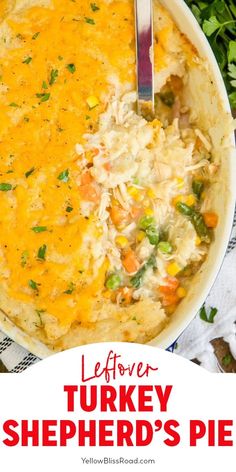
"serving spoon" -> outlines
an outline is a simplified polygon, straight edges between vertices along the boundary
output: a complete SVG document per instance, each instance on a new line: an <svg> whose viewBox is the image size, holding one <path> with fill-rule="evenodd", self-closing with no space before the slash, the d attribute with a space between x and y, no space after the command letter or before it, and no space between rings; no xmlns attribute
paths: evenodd
<svg viewBox="0 0 236 472"><path fill-rule="evenodd" d="M137 83L137 88L138 98L137 103L138 113L151 121L154 117L154 71L153 48L153 0L135 0L136 46Z"/></svg>

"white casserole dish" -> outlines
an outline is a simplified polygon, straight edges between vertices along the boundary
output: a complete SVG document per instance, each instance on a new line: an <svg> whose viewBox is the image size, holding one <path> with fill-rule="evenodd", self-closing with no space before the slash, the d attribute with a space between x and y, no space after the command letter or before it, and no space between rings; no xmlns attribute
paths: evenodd
<svg viewBox="0 0 236 472"><path fill-rule="evenodd" d="M177 310L171 318L169 323L159 336L148 344L166 349L174 342L194 317L204 302L213 284L220 269L227 247L232 227L236 194L236 158L234 146L234 135L230 124L231 118L230 108L224 84L213 53L199 25L183 0L162 0L161 2L171 13L181 32L185 34L196 48L204 62L205 70L195 69L190 74L190 84L187 90L188 98L192 103L192 107L201 117L202 127L209 131L215 148L215 153L220 154L222 163L218 185L215 192L215 207L219 216L219 223L215 236L215 240L212 245L207 259L195 277L186 299L181 303ZM4 332L18 343L39 357L43 358L53 353L47 347L20 330L7 319L4 313L0 311L0 327Z"/></svg>

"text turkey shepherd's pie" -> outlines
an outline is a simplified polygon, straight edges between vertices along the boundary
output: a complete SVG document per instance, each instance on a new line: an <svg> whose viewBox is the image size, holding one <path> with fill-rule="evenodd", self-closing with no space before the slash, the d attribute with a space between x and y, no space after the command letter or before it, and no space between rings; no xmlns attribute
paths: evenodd
<svg viewBox="0 0 236 472"><path fill-rule="evenodd" d="M210 135L201 128L198 115L188 101L189 71L204 67L193 47L178 30L166 10L155 0L154 24L155 34L155 93L156 119L150 123L136 114L135 53L133 0L98 0L94 3L87 0L11 0L1 1L0 58L0 307L17 326L52 349L59 350L86 343L104 341L127 341L144 343L155 337L165 326L188 291L192 278L206 257L218 219L211 197L220 164L214 157Z"/></svg>

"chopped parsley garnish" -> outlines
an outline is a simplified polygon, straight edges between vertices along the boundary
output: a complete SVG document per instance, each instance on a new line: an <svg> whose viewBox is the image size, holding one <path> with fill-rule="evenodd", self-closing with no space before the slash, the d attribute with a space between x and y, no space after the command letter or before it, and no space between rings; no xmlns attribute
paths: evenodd
<svg viewBox="0 0 236 472"><path fill-rule="evenodd" d="M59 180L66 183L67 181L68 183L69 177L69 170L67 169L65 170L59 174L57 178L59 179L57 180Z"/></svg>
<svg viewBox="0 0 236 472"><path fill-rule="evenodd" d="M12 185L8 183L0 183L0 191L4 191L6 192L12 190Z"/></svg>
<svg viewBox="0 0 236 472"><path fill-rule="evenodd" d="M73 74L75 73L76 69L76 68L75 64L71 63L66 66L69 72Z"/></svg>
<svg viewBox="0 0 236 472"><path fill-rule="evenodd" d="M33 41L34 39L35 41L40 34L40 32L36 32L32 37Z"/></svg>
<svg viewBox="0 0 236 472"><path fill-rule="evenodd" d="M228 354L224 356L222 360L223 365L226 367L228 367L231 363L233 360L233 358L231 354Z"/></svg>
<svg viewBox="0 0 236 472"><path fill-rule="evenodd" d="M25 173L25 177L28 178L35 170L35 169L33 166L30 170Z"/></svg>
<svg viewBox="0 0 236 472"><path fill-rule="evenodd" d="M52 69L50 76L49 85L53 85L55 82L58 76L58 70L56 69Z"/></svg>
<svg viewBox="0 0 236 472"><path fill-rule="evenodd" d="M210 307L208 311L206 310L205 305L203 305L200 311L200 318L204 321L208 323L214 324L214 319L218 311L217 308Z"/></svg>
<svg viewBox="0 0 236 472"><path fill-rule="evenodd" d="M95 23L94 19L86 17L85 18L86 23L93 25L95 25Z"/></svg>
<svg viewBox="0 0 236 472"><path fill-rule="evenodd" d="M40 233L44 232L48 230L46 226L36 226L31 228L33 232L34 231L36 233Z"/></svg>
<svg viewBox="0 0 236 472"><path fill-rule="evenodd" d="M8 105L12 107L18 108L19 106L17 103L13 102L12 102Z"/></svg>
<svg viewBox="0 0 236 472"><path fill-rule="evenodd" d="M30 56L26 58L22 63L25 64L29 64L32 60L32 56L31 58Z"/></svg>
<svg viewBox="0 0 236 472"><path fill-rule="evenodd" d="M91 119L92 118L88 115L86 115L85 118L87 120Z"/></svg>
<svg viewBox="0 0 236 472"><path fill-rule="evenodd" d="M29 253L26 249L25 252L24 250L21 256L21 266L24 267L25 267L26 263L27 265L28 256L29 258Z"/></svg>
<svg viewBox="0 0 236 472"><path fill-rule="evenodd" d="M37 291L38 291L38 285L35 281L31 280L29 280L28 283L29 287L34 290Z"/></svg>
<svg viewBox="0 0 236 472"><path fill-rule="evenodd" d="M47 247L44 243L44 245L40 247L38 251L37 258L41 260L45 260L46 253L47 249Z"/></svg>
<svg viewBox="0 0 236 472"><path fill-rule="evenodd" d="M63 293L68 294L72 294L74 291L76 286L75 285L72 281L68 286L68 289Z"/></svg>
<svg viewBox="0 0 236 472"><path fill-rule="evenodd" d="M44 82L43 80L42 85L43 90L44 89L48 89L48 86L45 80Z"/></svg>
<svg viewBox="0 0 236 472"><path fill-rule="evenodd" d="M35 310L39 318L40 322L40 326L38 327L42 327L43 325L42 316L41 318L42 313L45 313L45 310L39 310L37 309Z"/></svg>
<svg viewBox="0 0 236 472"><path fill-rule="evenodd" d="M95 4L97 3L90 3L90 6L93 12L95 12L101 9Z"/></svg>
<svg viewBox="0 0 236 472"><path fill-rule="evenodd" d="M58 58L58 60L62 61L63 59L63 57L59 55Z"/></svg>
<svg viewBox="0 0 236 472"><path fill-rule="evenodd" d="M66 212L69 213L73 211L73 207L69 206L66 207Z"/></svg>
<svg viewBox="0 0 236 472"><path fill-rule="evenodd" d="M50 97L50 93L37 93L36 96L38 98L40 98L40 102L44 102L48 101Z"/></svg>

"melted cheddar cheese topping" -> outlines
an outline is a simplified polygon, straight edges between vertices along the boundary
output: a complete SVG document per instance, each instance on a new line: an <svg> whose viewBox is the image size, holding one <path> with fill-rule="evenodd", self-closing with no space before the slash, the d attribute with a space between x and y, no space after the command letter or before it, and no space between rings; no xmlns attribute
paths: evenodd
<svg viewBox="0 0 236 472"><path fill-rule="evenodd" d="M46 5L9 11L6 19L7 2L1 2L1 13L3 20L0 36L1 49L0 56L0 211L1 281L13 298L27 302L33 302L38 310L44 310L54 315L63 323L89 317L90 299L99 292L104 285L107 264L104 260L94 275L92 268L94 258L89 256L87 237L99 238L99 229L94 218L85 218L80 213L80 201L77 184L80 172L75 146L77 142L83 142L83 133L96 131L98 116L105 108L108 99L114 92L113 78L122 83L128 82L134 85L134 48L133 14L131 2L113 1L110 5L100 0L97 5L87 1L54 0L53 2L37 2ZM99 105L90 109L87 99L95 95Z"/></svg>

